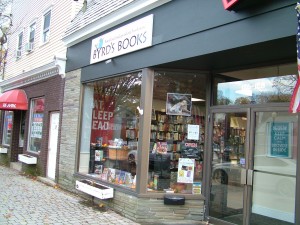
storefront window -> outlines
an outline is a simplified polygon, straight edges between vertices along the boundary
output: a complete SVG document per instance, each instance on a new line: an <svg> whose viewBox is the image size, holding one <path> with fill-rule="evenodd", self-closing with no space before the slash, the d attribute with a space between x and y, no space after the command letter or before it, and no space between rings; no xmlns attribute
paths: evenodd
<svg viewBox="0 0 300 225"><path fill-rule="evenodd" d="M84 88L84 96L82 125L81 138L80 155L79 172L107 182L120 185L128 188L135 189L136 165L138 149L139 114L137 108L140 104L142 73L132 73L127 75L94 82L86 84Z"/></svg>
<svg viewBox="0 0 300 225"><path fill-rule="evenodd" d="M11 111L5 111L4 115L4 119L3 136L3 144L8 145L10 145L11 141L12 130L13 126L13 112Z"/></svg>
<svg viewBox="0 0 300 225"><path fill-rule="evenodd" d="M44 115L44 98L39 98L37 99L33 99L31 102L30 122L30 127L29 138L28 147L29 151L35 152L39 152L41 150L42 138L43 119Z"/></svg>
<svg viewBox="0 0 300 225"><path fill-rule="evenodd" d="M254 104L260 104L276 102L290 102L291 98L297 79L297 75L287 75L285 76L267 77L265 78L246 80L231 81L229 82L224 79L220 78L215 79L215 90L216 90L214 102L215 105L231 105Z"/></svg>
<svg viewBox="0 0 300 225"><path fill-rule="evenodd" d="M151 129L151 137L149 151L148 192L180 193L193 194L201 194L202 170L203 162L205 121L206 75L202 74L177 72L160 72L156 71L154 79L153 102Z"/></svg>

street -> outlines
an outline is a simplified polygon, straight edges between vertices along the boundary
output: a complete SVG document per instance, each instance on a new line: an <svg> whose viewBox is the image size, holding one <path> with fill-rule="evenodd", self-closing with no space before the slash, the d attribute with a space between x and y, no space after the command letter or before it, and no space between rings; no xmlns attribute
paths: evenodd
<svg viewBox="0 0 300 225"><path fill-rule="evenodd" d="M84 199L55 187L50 186L38 181L34 178L22 175L17 171L6 167L0 166L0 225L75 225L90 224L97 225L114 224L131 225L138 224L131 221L110 210L102 210L99 206L91 204Z"/></svg>

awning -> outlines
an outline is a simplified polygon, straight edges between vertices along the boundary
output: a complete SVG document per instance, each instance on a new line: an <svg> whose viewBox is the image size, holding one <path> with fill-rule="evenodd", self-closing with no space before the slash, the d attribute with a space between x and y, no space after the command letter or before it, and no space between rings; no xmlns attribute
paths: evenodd
<svg viewBox="0 0 300 225"><path fill-rule="evenodd" d="M27 110L28 108L28 103L27 96L24 90L18 89L14 89L16 90L12 90L5 92L1 95L0 96L0 110Z"/></svg>

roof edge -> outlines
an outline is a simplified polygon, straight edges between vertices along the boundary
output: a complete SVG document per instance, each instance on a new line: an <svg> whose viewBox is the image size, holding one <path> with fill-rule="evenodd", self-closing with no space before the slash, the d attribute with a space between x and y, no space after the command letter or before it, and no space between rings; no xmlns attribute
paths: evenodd
<svg viewBox="0 0 300 225"><path fill-rule="evenodd" d="M152 0L150 1L138 1L131 4L125 6L104 17L103 18L91 23L84 27L70 34L63 37L62 39L64 43L68 48L91 37L97 34L105 31L128 20L133 18L144 13L160 6L173 0Z"/></svg>

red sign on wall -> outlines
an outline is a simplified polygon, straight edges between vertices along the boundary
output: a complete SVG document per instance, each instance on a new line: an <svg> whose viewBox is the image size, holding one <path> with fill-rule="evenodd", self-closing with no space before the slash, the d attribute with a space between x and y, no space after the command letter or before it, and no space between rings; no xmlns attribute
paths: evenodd
<svg viewBox="0 0 300 225"><path fill-rule="evenodd" d="M224 9L228 10L229 9L239 1L240 0L222 0L224 8Z"/></svg>

